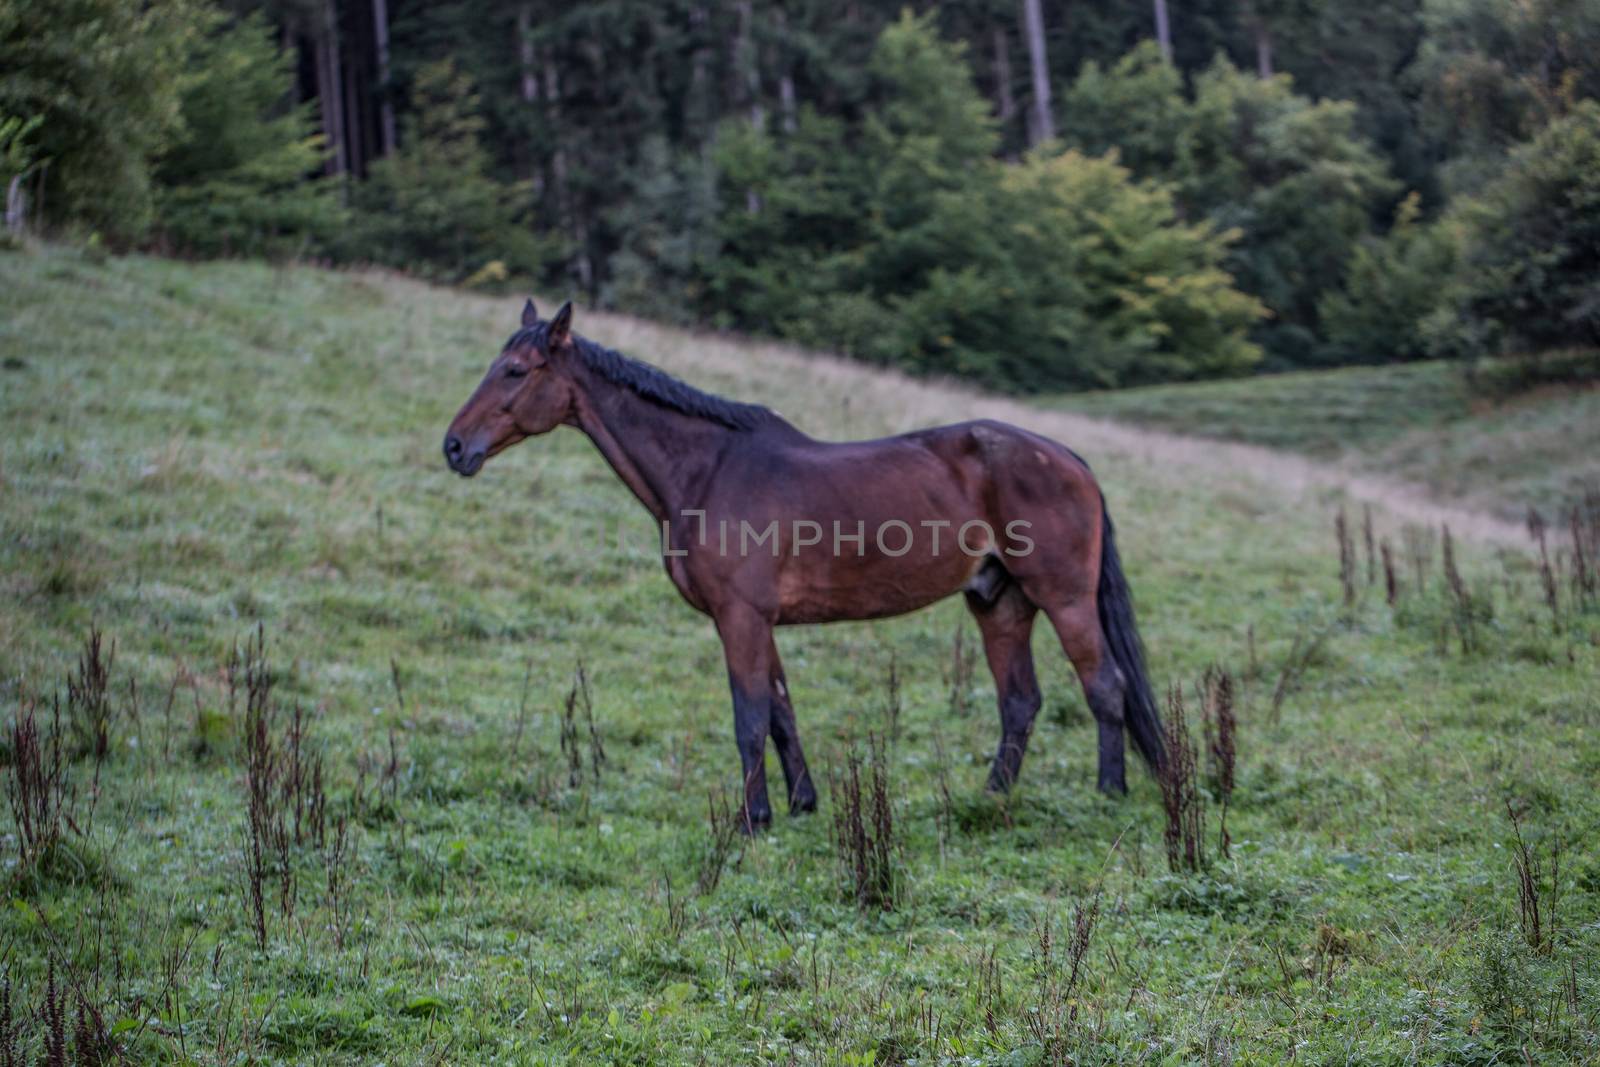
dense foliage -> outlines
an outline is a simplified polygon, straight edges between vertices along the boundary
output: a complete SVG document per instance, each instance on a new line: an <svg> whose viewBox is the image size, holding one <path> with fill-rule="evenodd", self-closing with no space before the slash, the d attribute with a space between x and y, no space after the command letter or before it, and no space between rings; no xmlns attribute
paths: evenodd
<svg viewBox="0 0 1600 1067"><path fill-rule="evenodd" d="M1600 104L1587 100L1566 117L1550 124L1528 145L1518 148L1501 174L1464 210L1469 236L1463 255L1463 317L1479 325L1484 342L1493 348L1537 349L1573 346L1600 347Z"/></svg>
<svg viewBox="0 0 1600 1067"><path fill-rule="evenodd" d="M177 250L209 254L261 253L313 247L333 237L340 218L333 184L305 180L321 163L324 148L309 105L279 108L292 68L292 56L279 50L273 33L258 16L230 25L220 25L197 39L179 92L183 129L156 161L158 233Z"/></svg>
<svg viewBox="0 0 1600 1067"><path fill-rule="evenodd" d="M959 0L915 16L898 0L787 4L761 0L613 0L607 3L303 0L64 0L47 8L0 0L0 100L9 224L93 232L116 244L150 243L189 255L294 254L385 264L446 280L514 280L673 320L767 333L922 372L958 374L1008 389L1108 386L1289 367L1593 345L1594 299L1581 277L1599 211L1581 175L1600 73L1600 5L1549 0L1392 0L1371 6L1207 0L1175 10L1165 39L1144 5L1042 3L1037 34L1018 0Z"/></svg>

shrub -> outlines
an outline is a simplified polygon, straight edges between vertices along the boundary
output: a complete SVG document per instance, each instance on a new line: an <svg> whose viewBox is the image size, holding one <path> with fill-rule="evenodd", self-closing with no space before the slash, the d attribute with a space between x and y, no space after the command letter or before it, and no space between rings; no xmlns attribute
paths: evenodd
<svg viewBox="0 0 1600 1067"><path fill-rule="evenodd" d="M1431 355L1427 323L1449 301L1448 285L1458 253L1454 227L1447 224L1428 225L1420 221L1421 199L1414 191L1397 208L1392 228L1386 236L1367 238L1352 251L1341 288L1326 293L1318 302L1319 313L1335 359L1341 363L1396 362L1423 359Z"/></svg>
<svg viewBox="0 0 1600 1067"><path fill-rule="evenodd" d="M1600 346L1600 103L1585 101L1512 154L1501 174L1476 198L1459 208L1465 229L1456 345L1492 355L1536 352L1551 348Z"/></svg>
<svg viewBox="0 0 1600 1067"><path fill-rule="evenodd" d="M4 205L6 233L13 235L21 230L25 222L26 210L26 194L22 185L34 172L39 163L34 154L34 149L26 143L42 123L40 115L25 119L0 114L0 188Z"/></svg>
<svg viewBox="0 0 1600 1067"><path fill-rule="evenodd" d="M325 153L309 105L286 107L287 92L293 80L292 56L279 50L264 19L255 16L202 35L191 50L181 98L184 132L160 159L156 166L158 228L167 241L184 251L210 255L280 253L326 239L336 228L340 214L333 181L310 179Z"/></svg>
<svg viewBox="0 0 1600 1067"><path fill-rule="evenodd" d="M985 101L972 84L961 47L939 40L929 19L906 16L883 32L872 62L876 97L859 124L803 115L793 134L730 130L718 152L723 185L719 234L722 245L710 291L743 327L776 331L796 341L922 372L960 375L1011 390L1123 385L1242 372L1260 356L1245 334L1264 312L1258 301L1239 292L1223 265L1238 234L1181 220L1172 186L1136 180L1115 156L1041 152L1014 166L991 157L998 138Z"/></svg>
<svg viewBox="0 0 1600 1067"><path fill-rule="evenodd" d="M1270 307L1273 317L1254 332L1276 364L1327 363L1329 356L1319 337L1318 296L1338 285L1351 255L1369 229L1372 209L1395 188L1382 160L1357 133L1355 105L1347 101L1315 101L1295 93L1287 75L1264 79L1240 71L1221 57L1195 79L1195 99L1180 133L1174 177L1180 202L1190 211L1241 232L1227 263L1243 289Z"/></svg>
<svg viewBox="0 0 1600 1067"><path fill-rule="evenodd" d="M373 165L368 180L354 188L352 230L339 250L347 258L368 260L457 281L492 260L502 261L513 276L539 275L555 248L531 229L526 214L532 191L525 184L503 185L489 174L489 157L481 141L485 124L471 80L448 59L421 67L413 85L413 113L398 153Z"/></svg>
<svg viewBox="0 0 1600 1067"><path fill-rule="evenodd" d="M46 6L25 0L0 0L0 112L43 117L37 133L37 155L48 159L46 205L53 219L77 221L122 239L141 236L151 217L150 160L182 130L178 102L183 50L205 12L196 6L182 3L128 3L123 0L55 0Z"/></svg>

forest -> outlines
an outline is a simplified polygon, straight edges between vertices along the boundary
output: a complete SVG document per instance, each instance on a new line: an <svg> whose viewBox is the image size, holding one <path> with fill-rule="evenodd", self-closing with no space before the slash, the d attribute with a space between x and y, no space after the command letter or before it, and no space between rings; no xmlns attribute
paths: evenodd
<svg viewBox="0 0 1600 1067"><path fill-rule="evenodd" d="M1450 357L1515 380L1594 378L1600 364L1600 0L1387 0L1358 8L1321 0L1204 0L1125 5L1085 0L791 0L430 1L410 0L0 0L0 165L9 242L43 232L111 251L140 248L188 258L253 257L378 266L495 291L527 287L675 323L775 337L922 374L954 375L1012 392L1114 387L1287 369Z"/></svg>

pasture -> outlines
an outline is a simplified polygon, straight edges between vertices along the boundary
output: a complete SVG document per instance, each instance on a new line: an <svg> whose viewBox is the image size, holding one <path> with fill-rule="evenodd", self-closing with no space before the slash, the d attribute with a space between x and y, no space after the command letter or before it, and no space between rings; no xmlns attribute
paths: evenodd
<svg viewBox="0 0 1600 1067"><path fill-rule="evenodd" d="M890 907L860 904L835 847L843 791L820 782L821 810L751 841L727 837L717 816L739 785L721 651L710 623L680 602L662 572L649 519L584 438L569 430L522 444L469 483L449 474L438 451L444 427L515 323L520 301L438 289L380 274L94 256L49 246L0 258L0 718L47 721L60 693L71 823L40 852L8 821L0 931L17 1039L38 1057L52 1029L40 1015L52 974L67 1011L131 1061L398 1063L1573 1063L1600 1058L1600 620L1558 528L1551 529L1553 611L1532 544L1490 523L1455 529L1453 589L1439 536L1375 510L1374 540L1391 545L1398 588L1393 606L1364 543L1362 501L1185 450L1144 446L1138 433L770 345L687 333L580 309L577 330L712 391L770 404L813 435L857 438L989 413L1050 434L1086 455L1107 491L1157 686L1179 688L1199 739L1201 676L1217 664L1236 682L1237 768L1221 854L1217 785L1200 755L1205 864L1169 870L1162 792L1137 765L1121 801L1095 792L1095 725L1048 629L1034 634L1046 701L1016 793L1000 800L982 791L997 732L992 687L960 599L896 621L785 630L778 637L813 770L836 778L878 738L892 829ZM285 761L298 706L305 766L321 765L300 839L253 849L247 769L258 727ZM66 687L93 627L116 649L103 690L104 759ZM1342 506L1352 535L1348 605L1333 522ZM6 732L8 783L18 774L17 732ZM259 632L267 669L244 662Z"/></svg>
<svg viewBox="0 0 1600 1067"><path fill-rule="evenodd" d="M1050 401L1053 406L1171 432L1239 442L1306 454L1357 472L1403 478L1484 511L1520 521L1531 506L1554 518L1581 499L1596 479L1595 451L1600 448L1600 389L1555 387L1505 392L1472 388L1458 365L1447 360L1266 375L1254 378L1063 395Z"/></svg>

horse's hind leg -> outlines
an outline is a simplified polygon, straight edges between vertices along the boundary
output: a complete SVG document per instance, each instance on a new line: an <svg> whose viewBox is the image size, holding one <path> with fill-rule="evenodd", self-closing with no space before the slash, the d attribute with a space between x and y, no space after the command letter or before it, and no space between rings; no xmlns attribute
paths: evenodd
<svg viewBox="0 0 1600 1067"><path fill-rule="evenodd" d="M772 668L771 735L783 769L787 785L790 814L814 812L817 806L817 794L806 763L798 733L797 723L781 661L774 641L769 652Z"/></svg>
<svg viewBox="0 0 1600 1067"><path fill-rule="evenodd" d="M1032 629L1037 609L1016 584L1008 579L989 599L971 591L967 595L968 605L979 625L983 637L986 657L995 681L1002 733L987 786L992 790L1007 791L1016 780L1042 698L1035 672L1030 644Z"/></svg>
<svg viewBox="0 0 1600 1067"><path fill-rule="evenodd" d="M1099 745L1098 787L1103 793L1126 794L1125 767L1124 702L1125 690L1123 678L1111 656L1101 627L1096 600L1091 594L1074 599L1059 607L1046 605L1045 610L1056 630L1064 650L1079 677L1089 707L1098 725Z"/></svg>

